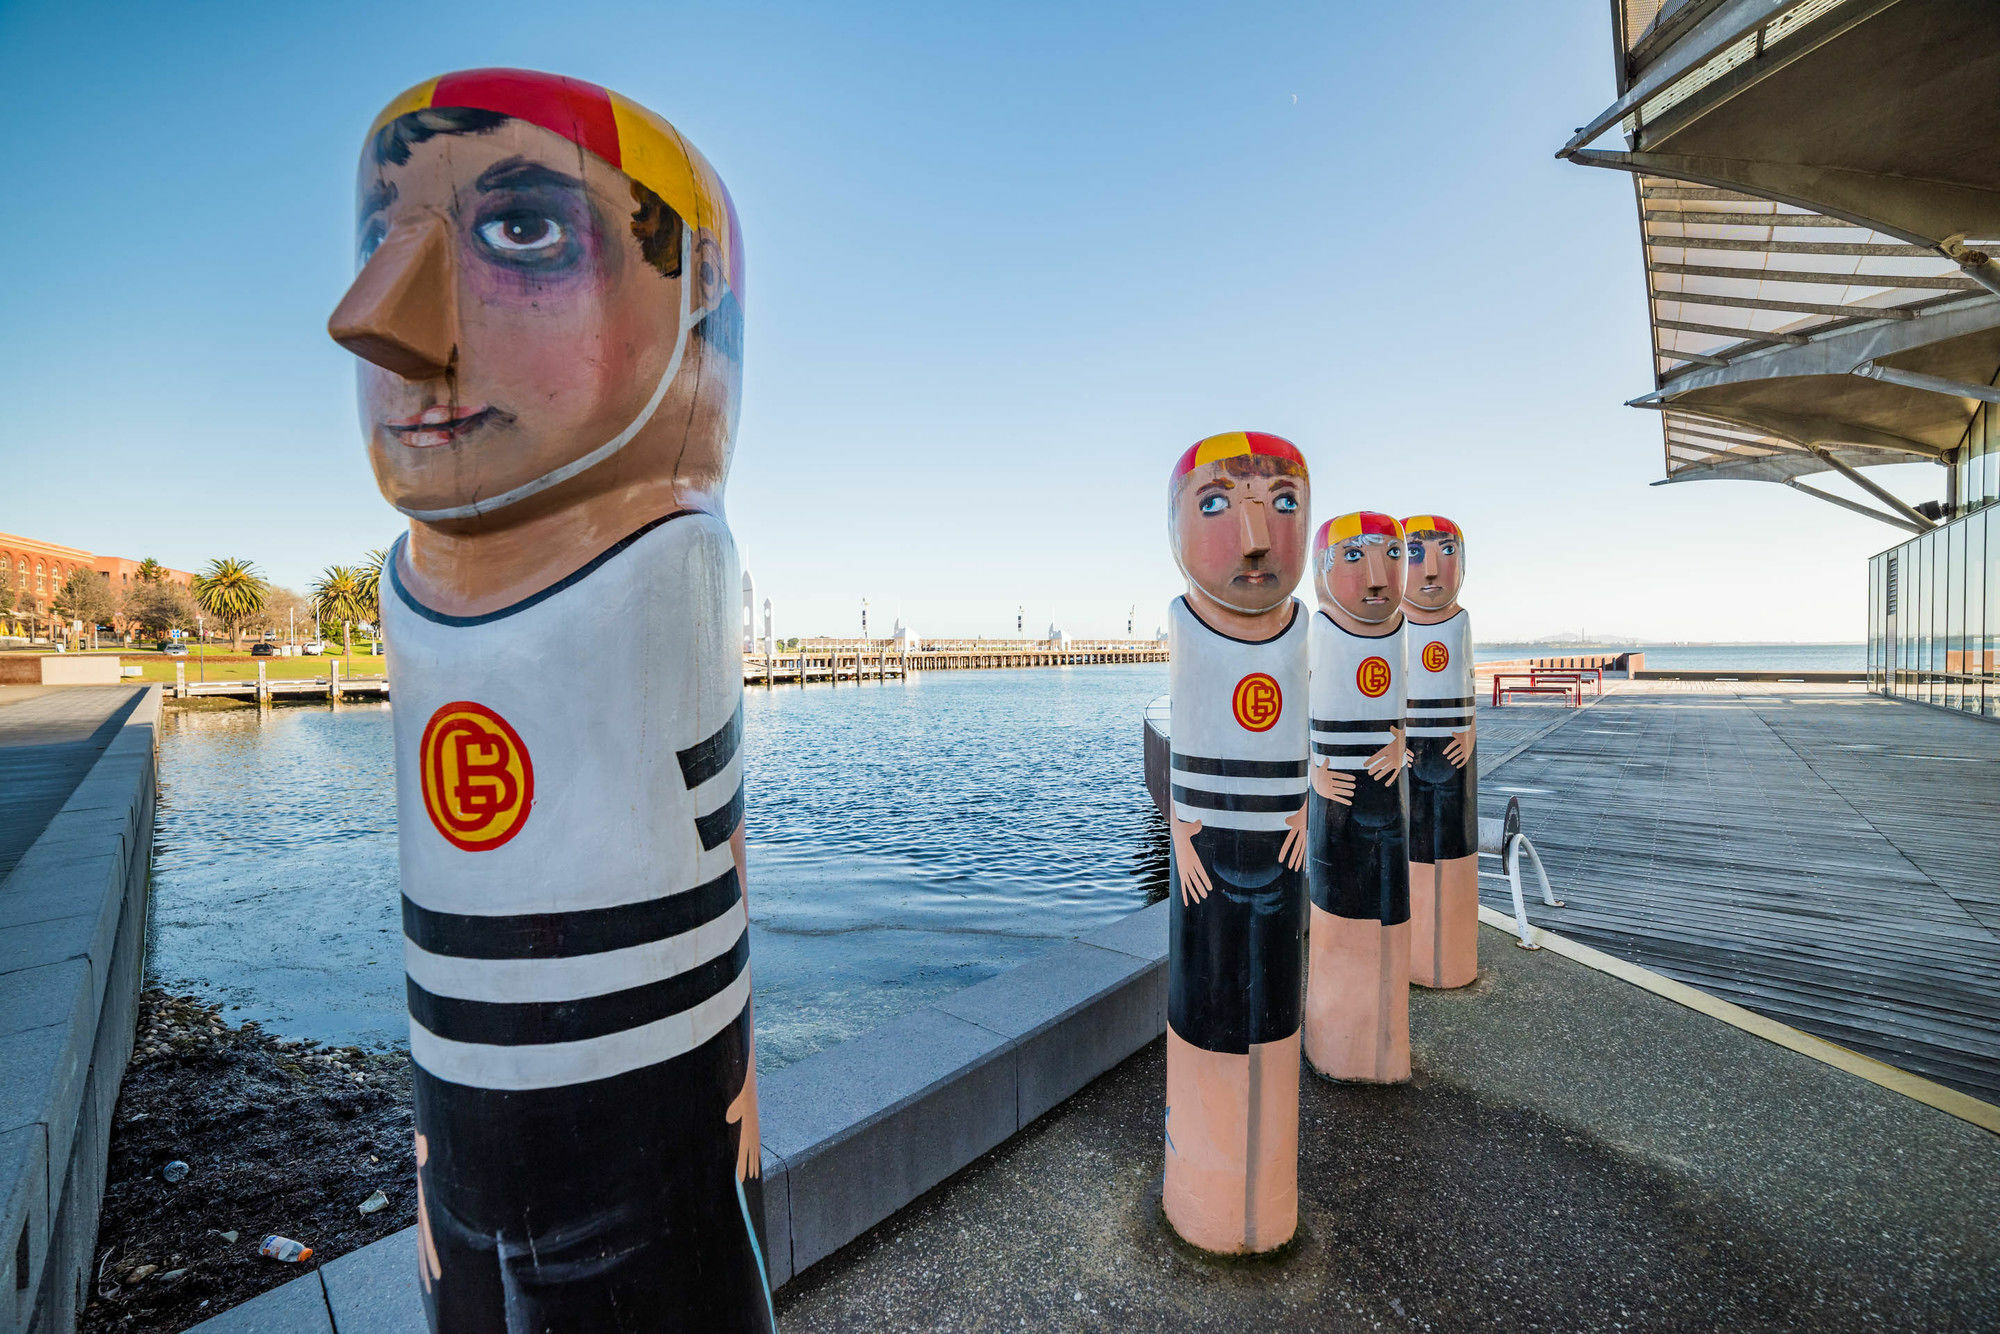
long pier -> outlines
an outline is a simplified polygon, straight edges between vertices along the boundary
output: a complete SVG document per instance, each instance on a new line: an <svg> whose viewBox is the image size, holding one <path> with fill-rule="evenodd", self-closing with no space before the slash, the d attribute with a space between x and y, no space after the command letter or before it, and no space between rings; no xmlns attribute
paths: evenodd
<svg viewBox="0 0 2000 1334"><path fill-rule="evenodd" d="M768 654L747 652L742 656L744 684L787 685L887 682L921 671L1033 668L1168 661L1167 645L1154 641L947 640L926 642L915 648L894 639L866 640L805 639L796 648ZM285 679L269 677L261 661L257 678L202 682L187 680L186 663L176 663L176 678L169 692L172 698L229 697L269 702L280 699L388 698L389 684L386 675L344 675L335 660L327 676Z"/></svg>
<svg viewBox="0 0 2000 1334"><path fill-rule="evenodd" d="M795 649L743 654L744 683L764 685L887 681L920 671L1027 668L1168 661L1167 645L1156 641L1080 641L1060 643L1046 640L932 640L915 647L894 639L871 640L803 639Z"/></svg>
<svg viewBox="0 0 2000 1334"><path fill-rule="evenodd" d="M388 698L389 692L387 675L344 675L339 660L332 660L328 675L309 678L275 679L268 677L265 664L259 661L257 678L190 682L186 678L186 663L176 662L176 678L170 693L176 699L199 697L234 697L269 702L279 698L337 700L350 697Z"/></svg>

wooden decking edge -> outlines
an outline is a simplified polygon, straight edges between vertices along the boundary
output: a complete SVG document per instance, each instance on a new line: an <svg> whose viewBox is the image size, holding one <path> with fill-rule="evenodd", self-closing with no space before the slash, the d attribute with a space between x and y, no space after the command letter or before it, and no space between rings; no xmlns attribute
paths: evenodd
<svg viewBox="0 0 2000 1334"><path fill-rule="evenodd" d="M2000 1107L1804 1032L1656 972L1540 928L1533 928L1535 943L1560 956L1622 980L1783 1047L1846 1072L1996 1134L2000 1134ZM1479 913L1481 922L1515 939L1514 918L1482 904Z"/></svg>

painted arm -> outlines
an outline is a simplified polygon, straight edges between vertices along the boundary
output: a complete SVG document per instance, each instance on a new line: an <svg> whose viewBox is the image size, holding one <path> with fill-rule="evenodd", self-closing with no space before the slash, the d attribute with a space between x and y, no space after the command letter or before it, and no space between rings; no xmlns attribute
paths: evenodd
<svg viewBox="0 0 2000 1334"><path fill-rule="evenodd" d="M1210 880L1191 841L1204 827L1201 821L1184 821L1173 815L1170 819L1175 860L1179 875L1183 904L1190 907L1206 898L1211 888Z"/></svg>
<svg viewBox="0 0 2000 1334"><path fill-rule="evenodd" d="M1404 765L1406 758L1406 746L1404 729L1399 726L1391 728L1392 740L1368 758L1365 766L1370 775L1385 785L1394 782Z"/></svg>
<svg viewBox="0 0 2000 1334"><path fill-rule="evenodd" d="M1352 806L1355 778L1349 773L1333 768L1324 757L1316 757L1310 773L1311 789L1324 799L1341 806Z"/></svg>
<svg viewBox="0 0 2000 1334"><path fill-rule="evenodd" d="M761 1175L761 1142L756 1077L755 1048L755 1028L753 1016L745 1059L746 1063L743 1083L726 1110L726 1123L741 1126L737 1150L736 1173L739 1181L746 1181ZM747 925L747 857L743 824L739 823L730 840L733 859L736 866Z"/></svg>
<svg viewBox="0 0 2000 1334"><path fill-rule="evenodd" d="M1476 719L1468 723L1466 728L1453 732L1451 739L1444 748L1444 756L1455 768L1463 768L1473 755L1476 742Z"/></svg>
<svg viewBox="0 0 2000 1334"><path fill-rule="evenodd" d="M1285 817L1287 833L1280 849L1281 859L1288 869L1297 870L1303 866L1308 842L1308 815L1306 806L1303 801L1298 809Z"/></svg>

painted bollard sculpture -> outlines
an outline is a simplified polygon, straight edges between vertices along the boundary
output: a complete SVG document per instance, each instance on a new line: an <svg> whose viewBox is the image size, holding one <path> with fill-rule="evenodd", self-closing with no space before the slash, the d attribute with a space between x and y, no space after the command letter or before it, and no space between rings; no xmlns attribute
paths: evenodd
<svg viewBox="0 0 2000 1334"><path fill-rule="evenodd" d="M1311 901L1304 1045L1306 1057L1320 1074L1338 1080L1392 1083L1410 1078L1408 1003L1410 910L1403 712L1405 689L1402 532L1394 517L1362 511L1331 520L1316 535L1312 565L1319 610L1312 619L1310 708L1312 753L1308 882Z"/></svg>
<svg viewBox="0 0 2000 1334"><path fill-rule="evenodd" d="M369 134L360 165L360 272L328 324L333 338L362 358L359 399L380 490L411 524L386 565L381 608L390 641L406 969L416 1101L420 1280L433 1331L767 1331L774 1327L756 1233L759 1149L743 855L738 559L721 510L740 386L742 248L730 201L714 170L661 118L581 80L488 69L432 79L391 102Z"/></svg>
<svg viewBox="0 0 2000 1334"><path fill-rule="evenodd" d="M1472 643L1468 615L1457 603L1464 572L1463 537L1457 525L1442 516L1428 515L1402 519L1406 545L1405 609L1409 687L1406 712L1410 757L1410 976L1413 983L1439 989L1465 986L1476 978L1478 933L1476 723Z"/></svg>
<svg viewBox="0 0 2000 1334"><path fill-rule="evenodd" d="M1296 1231L1298 1095L1306 838L1307 617L1292 595L1306 561L1309 500L1307 470L1298 449L1274 435L1233 433L1206 438L1180 456L1169 486L1169 532L1188 591L1169 606L1172 701L1170 907L1164 1209L1179 1236L1213 1253L1260 1252L1283 1245Z"/></svg>

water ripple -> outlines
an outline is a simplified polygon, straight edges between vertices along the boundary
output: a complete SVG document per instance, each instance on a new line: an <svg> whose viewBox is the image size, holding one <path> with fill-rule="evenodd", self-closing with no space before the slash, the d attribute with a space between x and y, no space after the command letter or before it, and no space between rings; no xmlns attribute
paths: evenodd
<svg viewBox="0 0 2000 1334"><path fill-rule="evenodd" d="M985 977L1163 894L1167 844L1141 782L1138 720L1145 701L1166 689L1163 665L923 674L906 684L749 690L745 710L752 933L760 1065L778 1066ZM397 1046L405 1041L389 705L166 713L149 968L158 980L226 1000L283 1032L333 1041Z"/></svg>

